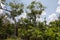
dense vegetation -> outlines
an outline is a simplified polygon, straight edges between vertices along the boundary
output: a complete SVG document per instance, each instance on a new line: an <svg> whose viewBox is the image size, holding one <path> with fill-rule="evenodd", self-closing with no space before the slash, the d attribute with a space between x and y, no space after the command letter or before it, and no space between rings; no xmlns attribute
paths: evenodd
<svg viewBox="0 0 60 40"><path fill-rule="evenodd" d="M24 11L24 4L20 3L15 3L15 1L13 2L11 2L8 4L11 8L11 10L0 8L9 12L10 12L10 16L9 13L7 13L4 15L0 16L0 40L60 40L60 19L57 20L49 23L49 25L46 24L46 20L43 22L37 22L36 19L41 17L39 17L41 14L45 9L45 7L39 2L33 1L33 3L32 1L30 5L26 7L26 11L25 9L27 16L26 14L26 18L22 18L18 20L18 23L15 18L15 17L21 15ZM13 23L7 19L9 19L9 18L13 20L15 22ZM2 0L3 4L5 1L6 0ZM29 11L28 12L28 10L29 10ZM6 16L7 16L7 17L6 18Z"/></svg>

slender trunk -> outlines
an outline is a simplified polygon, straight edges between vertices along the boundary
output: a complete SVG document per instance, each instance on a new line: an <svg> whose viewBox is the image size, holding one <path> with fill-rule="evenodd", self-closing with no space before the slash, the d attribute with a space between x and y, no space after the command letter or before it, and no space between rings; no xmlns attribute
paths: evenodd
<svg viewBox="0 0 60 40"><path fill-rule="evenodd" d="M16 36L18 36L18 26L16 24Z"/></svg>
<svg viewBox="0 0 60 40"><path fill-rule="evenodd" d="M24 40L29 40L30 36L26 34L24 38ZM28 24L26 24L26 32L28 29Z"/></svg>
<svg viewBox="0 0 60 40"><path fill-rule="evenodd" d="M18 35L18 27L16 21L16 20L13 16L13 19L15 23L15 33L14 33L17 38Z"/></svg>
<svg viewBox="0 0 60 40"><path fill-rule="evenodd" d="M33 22L35 28L36 26L36 15L34 15Z"/></svg>

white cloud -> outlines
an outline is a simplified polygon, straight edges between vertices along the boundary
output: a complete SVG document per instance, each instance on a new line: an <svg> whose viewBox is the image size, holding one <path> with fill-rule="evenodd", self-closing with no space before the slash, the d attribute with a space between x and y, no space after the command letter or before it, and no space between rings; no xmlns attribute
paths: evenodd
<svg viewBox="0 0 60 40"><path fill-rule="evenodd" d="M0 9L0 13L1 15L4 11L5 14L5 10ZM2 8L5 9L6 9L6 6L1 3Z"/></svg>
<svg viewBox="0 0 60 40"><path fill-rule="evenodd" d="M58 19L56 14L55 13L51 13L53 14L49 15L48 19L48 23L52 21L54 21Z"/></svg>
<svg viewBox="0 0 60 40"><path fill-rule="evenodd" d="M56 10L57 13L60 13L60 6L58 6Z"/></svg>
<svg viewBox="0 0 60 40"><path fill-rule="evenodd" d="M1 8L0 10L0 14L2 14L3 10Z"/></svg>
<svg viewBox="0 0 60 40"><path fill-rule="evenodd" d="M15 16L16 21L17 21L22 18L26 18L26 13L25 12L20 15L16 17Z"/></svg>
<svg viewBox="0 0 60 40"><path fill-rule="evenodd" d="M41 15L43 16L47 14L46 13L44 10Z"/></svg>
<svg viewBox="0 0 60 40"><path fill-rule="evenodd" d="M44 17L46 16L46 11L43 11L41 15L40 14L40 18L35 19L39 22L39 21L42 22L44 21Z"/></svg>
<svg viewBox="0 0 60 40"><path fill-rule="evenodd" d="M60 4L60 0L58 0L58 4Z"/></svg>
<svg viewBox="0 0 60 40"><path fill-rule="evenodd" d="M26 13L22 13L22 15L18 17L20 18L23 17L21 18L26 18Z"/></svg>
<svg viewBox="0 0 60 40"><path fill-rule="evenodd" d="M2 8L6 9L6 6L5 5L1 3Z"/></svg>
<svg viewBox="0 0 60 40"><path fill-rule="evenodd" d="M12 18L8 18L6 19L10 21L10 23L15 23L13 19Z"/></svg>
<svg viewBox="0 0 60 40"><path fill-rule="evenodd" d="M36 21L39 22L39 21L42 22L45 20L42 18L37 18Z"/></svg>

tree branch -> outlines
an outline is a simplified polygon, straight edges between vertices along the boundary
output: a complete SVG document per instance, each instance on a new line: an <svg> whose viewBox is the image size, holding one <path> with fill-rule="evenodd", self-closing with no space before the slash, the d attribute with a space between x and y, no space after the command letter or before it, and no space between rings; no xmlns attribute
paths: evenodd
<svg viewBox="0 0 60 40"><path fill-rule="evenodd" d="M11 11L6 9L0 8L1 9L7 11L11 13Z"/></svg>

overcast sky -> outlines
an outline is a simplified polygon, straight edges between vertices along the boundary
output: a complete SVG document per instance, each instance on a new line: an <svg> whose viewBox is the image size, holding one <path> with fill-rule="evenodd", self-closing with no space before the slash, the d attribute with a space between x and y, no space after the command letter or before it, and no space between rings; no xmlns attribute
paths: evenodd
<svg viewBox="0 0 60 40"><path fill-rule="evenodd" d="M43 20L46 15L46 17L48 22L53 21L56 19L57 19L57 17L60 12L60 0L37 0L35 1L40 1L45 7L46 5L46 8L42 15L41 14L41 19L39 20ZM22 2L26 5L28 5L33 1L35 0L21 0L17 2ZM7 2L13 1L11 0L7 0ZM22 15L23 16L26 14Z"/></svg>

